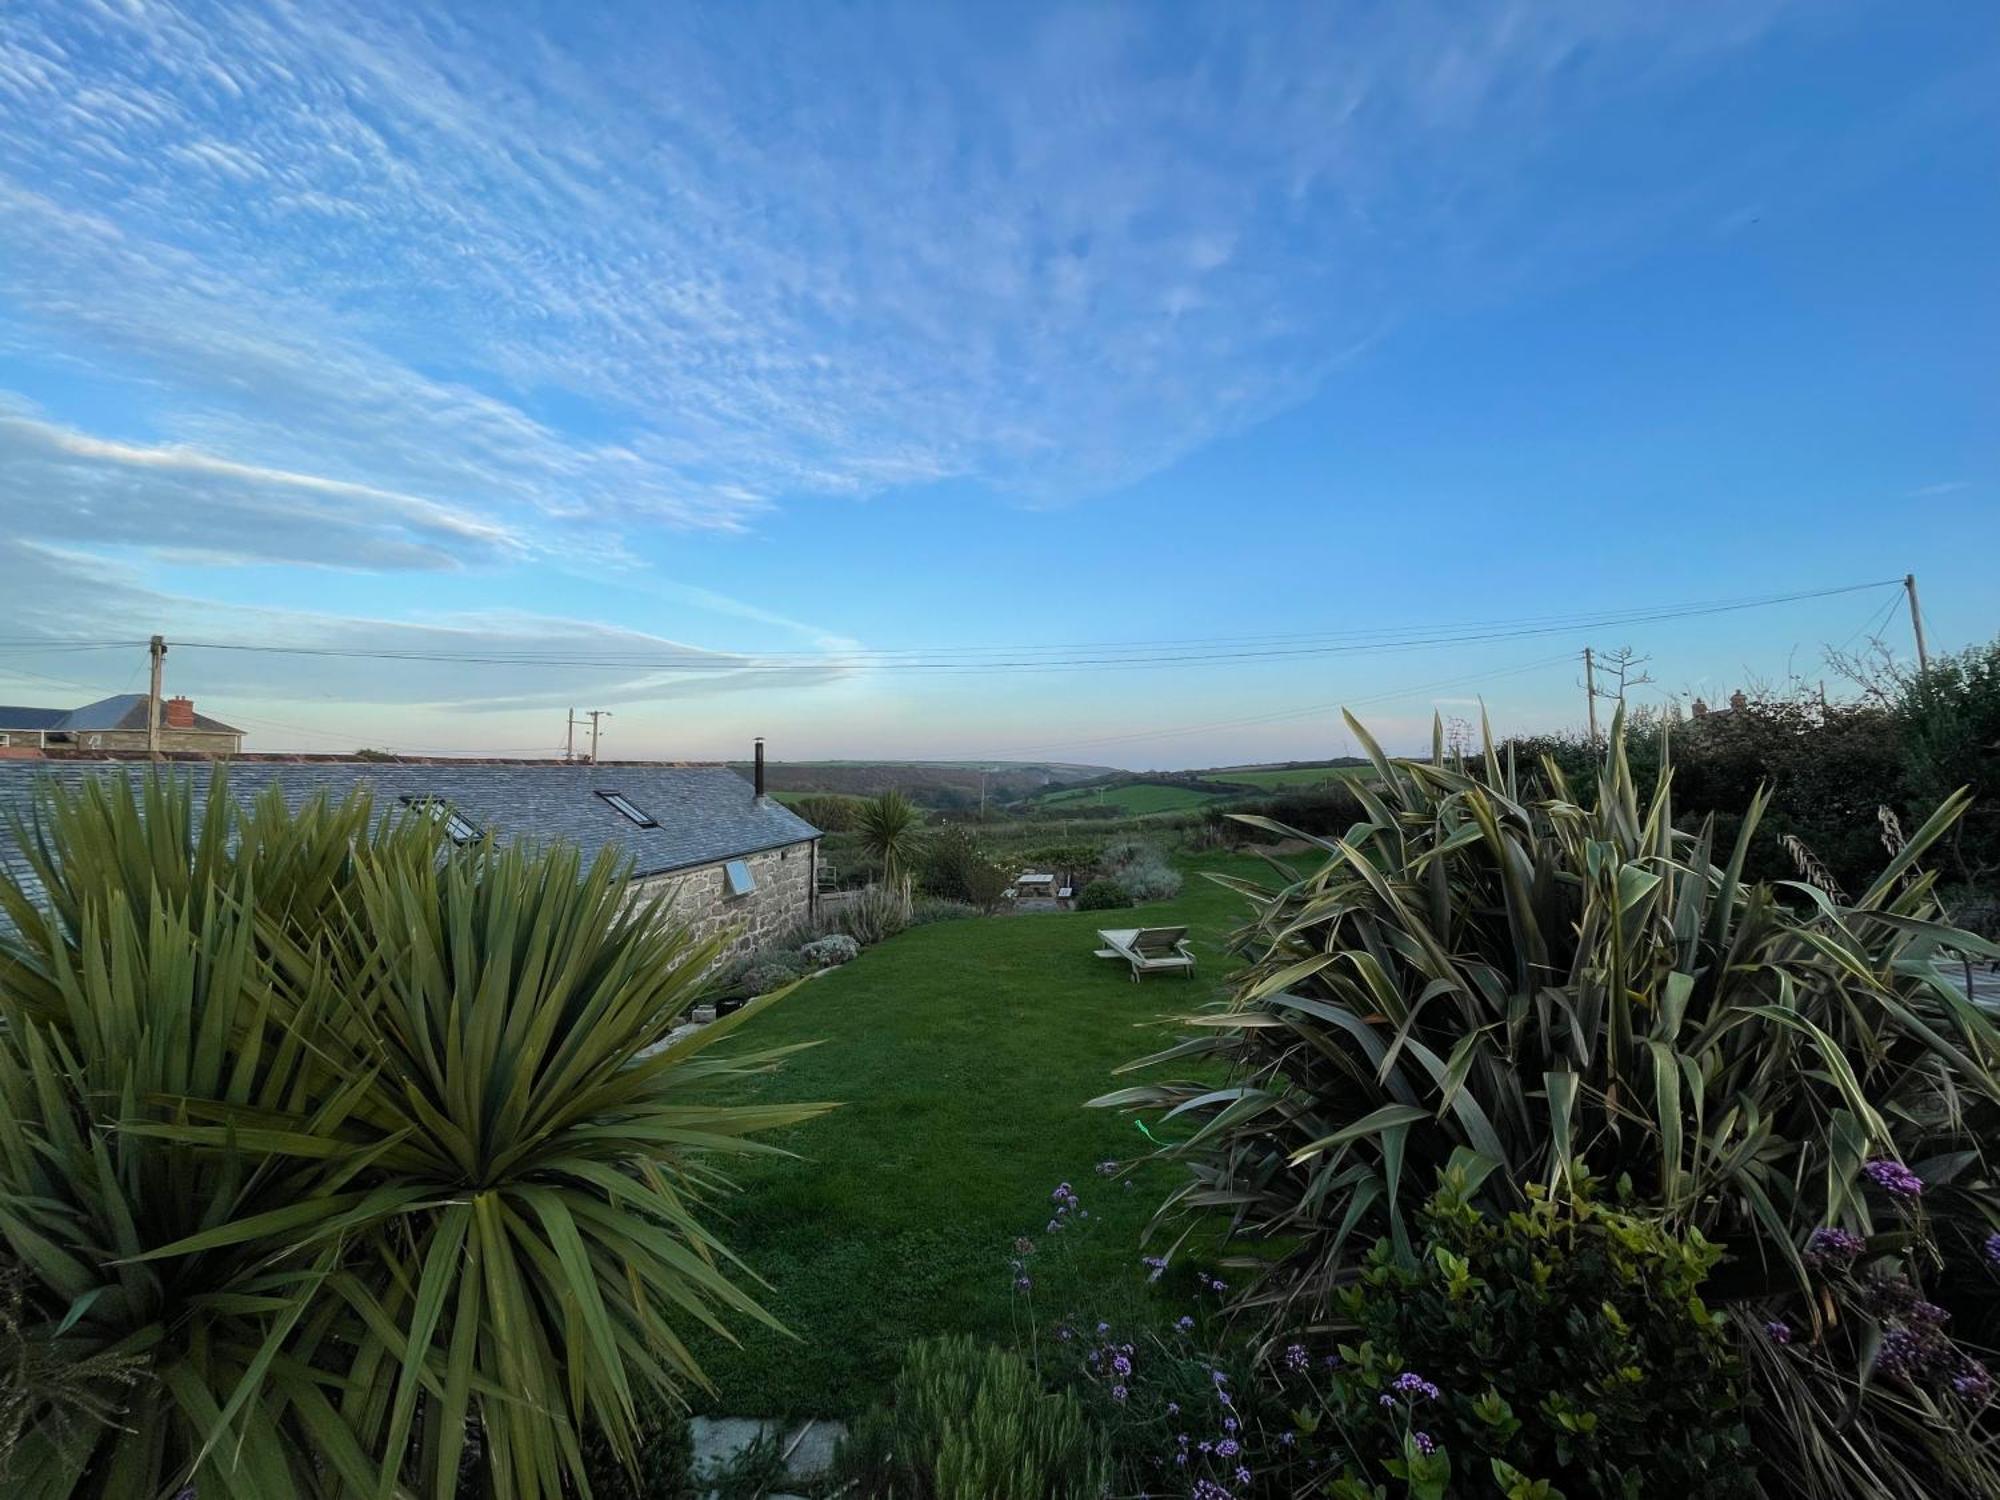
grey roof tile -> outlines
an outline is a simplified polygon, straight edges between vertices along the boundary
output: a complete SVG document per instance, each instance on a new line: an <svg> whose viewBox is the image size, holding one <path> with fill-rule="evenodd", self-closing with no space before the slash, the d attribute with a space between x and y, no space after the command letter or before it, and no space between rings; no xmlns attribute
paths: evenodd
<svg viewBox="0 0 2000 1500"><path fill-rule="evenodd" d="M245 801L275 784L294 808L323 791L338 798L360 783L371 787L379 810L404 797L443 800L483 831L490 829L501 841L568 842L589 858L614 845L634 859L635 874L648 875L699 865L819 837L819 830L774 800L757 801L749 782L727 767L463 764L285 763L235 762L226 768L231 795ZM41 788L51 781L73 786L92 776L142 777L154 768L145 761L0 761L0 862L19 877L26 874L9 813L31 820ZM657 827L639 828L597 795L599 791L619 792L657 821ZM191 780L198 802L205 799L212 767L169 762L160 771Z"/></svg>

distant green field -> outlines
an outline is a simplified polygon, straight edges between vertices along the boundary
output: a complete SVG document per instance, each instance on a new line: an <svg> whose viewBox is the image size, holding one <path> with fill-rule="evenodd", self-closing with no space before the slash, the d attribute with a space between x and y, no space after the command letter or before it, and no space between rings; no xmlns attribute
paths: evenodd
<svg viewBox="0 0 2000 1500"><path fill-rule="evenodd" d="M1046 807L1077 806L1102 806L1130 815L1190 810L1216 800L1217 794L1191 788L1145 784L1131 784L1101 788L1077 788L1051 794L1038 799L1039 805Z"/></svg>
<svg viewBox="0 0 2000 1500"><path fill-rule="evenodd" d="M1338 778L1345 778L1368 773L1372 768L1365 766L1333 766L1299 767L1261 770L1223 770L1203 773L1216 780L1273 788L1309 787L1323 784Z"/></svg>

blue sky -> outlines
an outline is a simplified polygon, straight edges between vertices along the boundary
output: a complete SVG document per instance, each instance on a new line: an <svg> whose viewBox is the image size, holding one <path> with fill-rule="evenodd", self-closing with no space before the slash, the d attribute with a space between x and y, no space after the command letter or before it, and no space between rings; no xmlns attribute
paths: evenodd
<svg viewBox="0 0 2000 1500"><path fill-rule="evenodd" d="M50 645L135 637L396 654L396 660L174 648L169 685L252 730L252 748L549 751L570 704L612 710L607 754L716 756L763 732L779 755L1049 756L1170 766L1341 753L1340 701L1407 746L1439 709L1530 729L1581 720L1574 651L1633 643L1664 690L1721 697L1741 681L1819 675L1821 652L1883 620L1908 650L1888 589L1717 616L1445 647L1036 672L889 671L876 653L1386 631L1802 591L1918 572L1934 643L1952 648L1999 630L2000 388L2000 9L1939 3L937 7L62 3L10 6L0 64L0 696L52 704L143 686L144 652Z"/></svg>

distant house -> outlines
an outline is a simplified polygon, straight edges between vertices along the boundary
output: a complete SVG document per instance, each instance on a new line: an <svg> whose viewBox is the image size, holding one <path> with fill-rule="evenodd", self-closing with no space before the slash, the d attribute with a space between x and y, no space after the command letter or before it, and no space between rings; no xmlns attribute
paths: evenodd
<svg viewBox="0 0 2000 1500"><path fill-rule="evenodd" d="M323 793L338 799L360 785L370 789L378 808L429 807L460 843L490 835L501 841L545 845L560 841L578 847L587 859L612 846L631 859L642 893L671 892L671 914L701 937L727 934L729 955L744 954L810 917L816 897L819 830L727 767L480 762L377 763L343 759L300 762L237 761L226 770L231 796L245 803L274 785L295 809ZM25 881L33 879L10 832L13 813L30 823L49 784L75 785L89 777L143 777L155 771L189 780L198 801L205 799L211 773L207 768L146 762L63 759L0 761L0 862Z"/></svg>
<svg viewBox="0 0 2000 1500"><path fill-rule="evenodd" d="M0 751L145 751L150 749L147 716L149 700L146 694L128 693L106 698L69 710L0 705ZM191 699L176 696L161 701L160 749L167 751L222 757L240 754L244 731L196 712Z"/></svg>

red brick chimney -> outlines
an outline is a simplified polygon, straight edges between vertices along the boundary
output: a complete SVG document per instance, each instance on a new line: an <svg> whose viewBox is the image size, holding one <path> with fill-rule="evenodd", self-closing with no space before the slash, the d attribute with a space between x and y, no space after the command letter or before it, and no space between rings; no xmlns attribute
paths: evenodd
<svg viewBox="0 0 2000 1500"><path fill-rule="evenodd" d="M170 729L192 730L195 725L194 707L191 699L182 695L166 699L163 706L163 726Z"/></svg>

